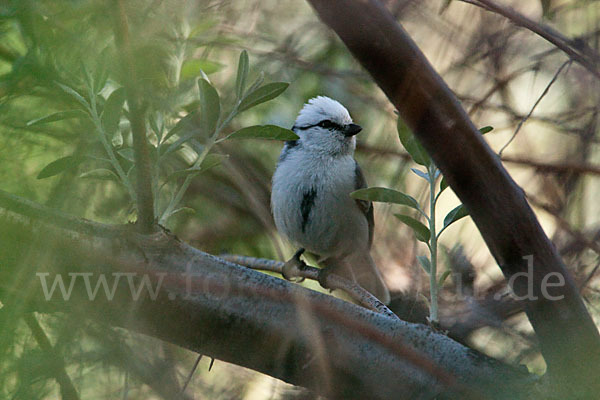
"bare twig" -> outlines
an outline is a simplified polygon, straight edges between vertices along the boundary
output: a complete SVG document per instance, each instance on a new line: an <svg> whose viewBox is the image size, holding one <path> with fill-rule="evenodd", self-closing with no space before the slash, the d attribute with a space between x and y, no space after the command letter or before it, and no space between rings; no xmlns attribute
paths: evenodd
<svg viewBox="0 0 600 400"><path fill-rule="evenodd" d="M600 72L597 67L600 56L596 53L583 42L577 41L566 37L554 29L546 25L537 23L509 7L497 3L491 0L478 0L470 1L460 0L466 3L478 6L495 13L503 16L515 24L531 31L553 44L558 48L569 56L573 60L581 65L598 78L600 79Z"/></svg>
<svg viewBox="0 0 600 400"><path fill-rule="evenodd" d="M516 137L524 123L529 119L538 105L541 101L547 94L552 86L556 81L558 77L564 68L571 64L572 60L568 60L562 64L544 90L540 96L536 101L532 107L529 112L519 123L513 134L509 140L504 145L500 150L498 154L501 158L503 152L512 142Z"/></svg>
<svg viewBox="0 0 600 400"><path fill-rule="evenodd" d="M115 0L116 19L115 28L115 39L121 55L122 64L125 75L124 82L129 110L129 117L131 126L136 174L136 194L139 230L143 233L150 233L155 230L154 201L153 196L151 166L149 150L142 108L137 89L137 85L134 60L129 37L129 30L125 8L124 0Z"/></svg>
<svg viewBox="0 0 600 400"><path fill-rule="evenodd" d="M60 391L62 400L78 400L80 399L79 395L65 369L65 364L62 358L55 350L46 334L33 314L27 313L22 316L33 335L40 348L52 358L56 362L57 368L53 370L57 382L60 386Z"/></svg>
<svg viewBox="0 0 600 400"><path fill-rule="evenodd" d="M522 157L508 155L504 155L500 158L503 162L520 165L533 168L542 171L559 173L570 172L580 174L600 175L600 166L596 165L570 161L550 162L541 161ZM412 160L409 154L403 151L389 148L376 147L362 143L357 145L357 149L368 154L373 154L381 156L393 156L401 158L403 160Z"/></svg>
<svg viewBox="0 0 600 400"><path fill-rule="evenodd" d="M182 396L185 392L188 386L191 381L194 374L203 356L202 357L202 354L198 355L192 368L189 373L187 378L182 388L181 389L180 396Z"/></svg>

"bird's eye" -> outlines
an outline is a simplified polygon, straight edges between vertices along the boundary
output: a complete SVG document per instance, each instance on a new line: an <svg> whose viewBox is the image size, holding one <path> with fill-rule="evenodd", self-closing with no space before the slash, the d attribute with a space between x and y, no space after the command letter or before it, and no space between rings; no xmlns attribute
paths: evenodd
<svg viewBox="0 0 600 400"><path fill-rule="evenodd" d="M318 126L323 128L328 129L335 128L336 126L336 124L329 120L324 120L320 122L319 122Z"/></svg>

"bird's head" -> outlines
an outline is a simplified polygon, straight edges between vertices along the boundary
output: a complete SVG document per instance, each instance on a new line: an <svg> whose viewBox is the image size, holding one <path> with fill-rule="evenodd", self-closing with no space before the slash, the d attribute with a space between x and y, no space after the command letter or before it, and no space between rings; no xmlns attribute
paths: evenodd
<svg viewBox="0 0 600 400"><path fill-rule="evenodd" d="M309 100L304 106L300 112L295 122L293 129L299 137L304 148L318 152L334 155L341 155L352 154L356 145L355 135L359 133L362 129L359 125L354 124L347 110L343 105L336 101L327 97L319 96Z"/></svg>

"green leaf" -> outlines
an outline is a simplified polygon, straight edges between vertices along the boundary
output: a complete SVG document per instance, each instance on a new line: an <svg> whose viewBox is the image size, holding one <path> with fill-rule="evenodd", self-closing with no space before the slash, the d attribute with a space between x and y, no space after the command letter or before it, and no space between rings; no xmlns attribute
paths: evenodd
<svg viewBox="0 0 600 400"><path fill-rule="evenodd" d="M198 85L200 93L200 99L201 119L202 126L206 135L210 135L215 131L220 114L220 103L219 96L216 90L209 82L204 79L198 79Z"/></svg>
<svg viewBox="0 0 600 400"><path fill-rule="evenodd" d="M117 151L118 154L127 160L131 162L134 162L134 153L133 148L124 148Z"/></svg>
<svg viewBox="0 0 600 400"><path fill-rule="evenodd" d="M227 139L259 139L282 140L296 140L299 138L293 131L274 125L256 125L254 126L246 127L234 132L227 137Z"/></svg>
<svg viewBox="0 0 600 400"><path fill-rule="evenodd" d="M377 187L372 187L358 190L351 193L350 196L355 199L387 203L405 205L413 208L419 210L419 204L414 198L401 192L392 189Z"/></svg>
<svg viewBox="0 0 600 400"><path fill-rule="evenodd" d="M118 176L112 171L108 169L101 168L95 169L84 173L79 176L81 178L95 179L106 180L114 180L120 182Z"/></svg>
<svg viewBox="0 0 600 400"><path fill-rule="evenodd" d="M207 154L200 166L177 171L168 176L167 181L175 180L192 174L196 175L197 174L202 173L208 170L221 164L229 155L215 154Z"/></svg>
<svg viewBox="0 0 600 400"><path fill-rule="evenodd" d="M414 230L415 236L418 240L428 244L431 235L430 231L425 225L413 218L405 215L399 214L394 214L398 219Z"/></svg>
<svg viewBox="0 0 600 400"><path fill-rule="evenodd" d="M253 83L251 84L246 93L251 93L261 86L264 81L264 73L265 72L261 71Z"/></svg>
<svg viewBox="0 0 600 400"><path fill-rule="evenodd" d="M244 91L249 70L249 59L247 51L243 50L240 55L239 60L237 72L236 85L236 94L238 99L242 98Z"/></svg>
<svg viewBox="0 0 600 400"><path fill-rule="evenodd" d="M94 87L94 93L97 94L103 89L106 84L109 75L109 71L108 64L110 47L108 46L101 51L99 56L96 62L97 67L95 71L93 79Z"/></svg>
<svg viewBox="0 0 600 400"><path fill-rule="evenodd" d="M444 283L445 281L451 273L451 271L450 270L446 270L440 277L438 281L438 286L441 287Z"/></svg>
<svg viewBox="0 0 600 400"><path fill-rule="evenodd" d="M170 129L164 137L161 143L161 146L165 144L165 142L175 134L179 134L184 131L188 131L198 129L199 122L200 120L198 112L195 111L188 114L184 117L179 120L174 127Z"/></svg>
<svg viewBox="0 0 600 400"><path fill-rule="evenodd" d="M398 119L397 128L400 140L402 144L413 159L417 163L424 166L429 166L432 162L428 154L409 129L400 119Z"/></svg>
<svg viewBox="0 0 600 400"><path fill-rule="evenodd" d="M72 97L87 109L89 105L85 98L73 89L67 86L57 82L55 82L56 85L64 91L64 92Z"/></svg>
<svg viewBox="0 0 600 400"><path fill-rule="evenodd" d="M155 134L158 142L160 144L162 140L162 138L164 131L164 124L163 115L160 111L155 113L151 114L149 118L149 122L152 130Z"/></svg>
<svg viewBox="0 0 600 400"><path fill-rule="evenodd" d="M192 208L188 207L182 207L175 210L171 213L170 212L170 216L172 216L176 214L181 212L191 214L195 214L196 212L196 210Z"/></svg>
<svg viewBox="0 0 600 400"><path fill-rule="evenodd" d="M110 137L117 131L124 103L126 99L125 88L120 88L113 91L109 96L105 104L101 117L102 125L107 135Z"/></svg>
<svg viewBox="0 0 600 400"><path fill-rule="evenodd" d="M431 273L431 264L429 258L425 256L417 256L417 259L422 268L429 274Z"/></svg>
<svg viewBox="0 0 600 400"><path fill-rule="evenodd" d="M47 165L41 170L37 176L37 179L44 179L58 174L70 169L76 168L80 164L85 160L85 157L79 156L67 156L58 159L52 162Z"/></svg>
<svg viewBox="0 0 600 400"><path fill-rule="evenodd" d="M81 110L76 109L74 110L70 110L58 112L39 118L32 120L28 121L25 125L29 127L57 121L81 117L87 115Z"/></svg>
<svg viewBox="0 0 600 400"><path fill-rule="evenodd" d="M483 135L490 132L494 129L492 126L486 126L479 129L480 133Z"/></svg>
<svg viewBox="0 0 600 400"><path fill-rule="evenodd" d="M431 308L429 299L422 293L418 293L418 297L425 303L428 309Z"/></svg>
<svg viewBox="0 0 600 400"><path fill-rule="evenodd" d="M256 89L247 94L242 100L238 108L240 112L246 110L255 106L273 99L278 96L286 90L290 83L280 82L273 82L275 83L270 83Z"/></svg>
<svg viewBox="0 0 600 400"><path fill-rule="evenodd" d="M467 209L461 204L449 212L444 219L444 228L464 217L469 215Z"/></svg>
<svg viewBox="0 0 600 400"><path fill-rule="evenodd" d="M199 77L197 76L202 76L202 72L207 75L217 72L221 70L226 66L218 62L204 59L192 59L184 62L182 66L180 76L181 80L184 80Z"/></svg>
<svg viewBox="0 0 600 400"><path fill-rule="evenodd" d="M418 176L424 179L428 182L430 182L430 178L428 173L426 172L424 172L414 168L410 168L412 169L410 170Z"/></svg>
<svg viewBox="0 0 600 400"><path fill-rule="evenodd" d="M87 88L93 92L93 80L84 62L80 60L80 69L82 76L83 74L85 84Z"/></svg>
<svg viewBox="0 0 600 400"><path fill-rule="evenodd" d="M446 177L443 177L440 183L440 193L446 189L449 186L445 178Z"/></svg>

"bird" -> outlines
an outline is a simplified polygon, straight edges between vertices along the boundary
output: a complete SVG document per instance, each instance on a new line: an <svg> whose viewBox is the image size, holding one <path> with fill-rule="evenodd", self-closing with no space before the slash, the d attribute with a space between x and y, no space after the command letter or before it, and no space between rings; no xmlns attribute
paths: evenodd
<svg viewBox="0 0 600 400"><path fill-rule="evenodd" d="M301 249L297 254L305 250L315 255L326 273L334 273L357 283L385 304L389 303L390 295L381 274L373 260L370 253L373 241L374 225L373 207L372 202L350 198L350 192L368 187L362 170L354 158L357 134L363 129L354 123L347 109L337 101L325 96L319 96L309 100L300 111L292 128L299 138L285 142L272 179L271 207L276 227L279 233Z"/></svg>

